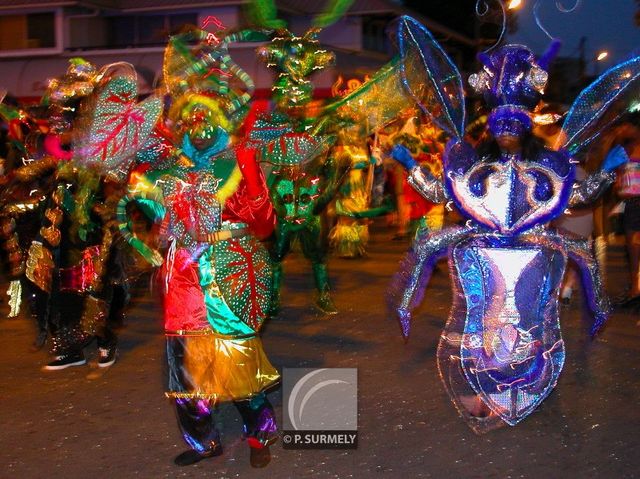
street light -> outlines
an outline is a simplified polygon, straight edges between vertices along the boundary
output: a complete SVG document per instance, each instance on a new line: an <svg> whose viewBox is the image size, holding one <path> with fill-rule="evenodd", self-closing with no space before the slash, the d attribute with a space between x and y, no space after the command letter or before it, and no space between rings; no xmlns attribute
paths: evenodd
<svg viewBox="0 0 640 479"><path fill-rule="evenodd" d="M594 60L594 74L597 76L599 73L600 68L599 67L599 63L603 61L608 57L609 53L609 52L605 50L600 50L602 51L598 52Z"/></svg>
<svg viewBox="0 0 640 479"><path fill-rule="evenodd" d="M518 8L522 5L522 0L510 0L510 1L507 7L510 10L514 10Z"/></svg>

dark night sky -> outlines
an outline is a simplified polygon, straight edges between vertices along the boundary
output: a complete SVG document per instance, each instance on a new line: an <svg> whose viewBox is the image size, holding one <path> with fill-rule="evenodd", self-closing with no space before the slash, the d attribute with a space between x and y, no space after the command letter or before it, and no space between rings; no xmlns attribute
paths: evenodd
<svg viewBox="0 0 640 479"><path fill-rule="evenodd" d="M554 9L554 0L546 0L540 9L540 16L546 29L553 35L564 41L560 56L577 56L577 49L581 37L586 37L586 61L592 61L599 50L606 50L611 54L601 65L600 71L630 57L632 52L640 53L640 28L634 25L634 15L638 7L634 0L582 0L576 11L569 13L561 13ZM508 41L526 44L536 51L543 50L548 43L548 37L536 26L532 9L534 1L523 0L528 3L519 13L519 28L516 34L508 37ZM570 7L576 0L563 0L564 5ZM591 69L595 68L592 62Z"/></svg>
<svg viewBox="0 0 640 479"><path fill-rule="evenodd" d="M561 13L555 8L556 0L541 0L539 11L542 23L549 32L563 41L563 46L559 56L578 56L578 47L581 37L586 37L585 58L588 62L594 58L599 50L606 49L610 53L609 57L598 66L600 71L628 58L635 49L640 54L640 28L635 26L634 15L638 7L634 0L580 0L578 7L572 13ZM475 16L475 0L404 0L404 4L442 23L450 25L471 35ZM506 36L507 41L513 43L523 43L539 53L545 49L549 42L548 37L537 27L533 13L534 0L522 0L523 5L517 13L518 32ZM561 0L561 4L568 8L573 6L577 0ZM588 66L591 73L596 67L592 61Z"/></svg>

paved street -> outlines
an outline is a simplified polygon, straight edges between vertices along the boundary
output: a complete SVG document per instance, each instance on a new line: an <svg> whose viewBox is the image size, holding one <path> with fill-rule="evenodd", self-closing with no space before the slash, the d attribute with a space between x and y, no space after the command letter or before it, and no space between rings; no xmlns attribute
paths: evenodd
<svg viewBox="0 0 640 479"><path fill-rule="evenodd" d="M164 346L160 309L149 292L136 299L121 332L120 355L115 365L106 372L97 369L95 345L86 349L91 365L48 373L39 369L47 360L46 352L29 353L34 326L26 319L0 320L0 379L0 478L172 478L176 477L367 478L377 477L486 478L640 478L640 380L639 376L640 328L635 324L640 317L620 313L613 315L605 331L593 341L588 338L579 299L561 310L564 337L567 344L567 359L557 388L535 413L515 428L506 428L478 437L460 420L438 377L435 354L439 333L447 317L451 296L445 263L434 276L424 303L416 316L410 341L404 345L397 324L386 316L382 293L408 244L388 241L392 233L377 229L373 232L369 258L361 260L331 259L330 269L335 301L341 313L327 320L312 307L312 281L310 269L300 255L292 255L286 262L282 313L265 326L263 336L266 350L275 367L358 367L359 379L359 450L349 451L285 451L279 443L272 447L273 461L266 471L249 468L247 445L239 440L241 424L235 408L223 405L220 417L225 449L224 455L183 469L173 465L172 458L185 449L169 402L164 396ZM611 248L608 255L609 292L620 293L625 281L622 248ZM280 417L282 402L279 390L269 394Z"/></svg>

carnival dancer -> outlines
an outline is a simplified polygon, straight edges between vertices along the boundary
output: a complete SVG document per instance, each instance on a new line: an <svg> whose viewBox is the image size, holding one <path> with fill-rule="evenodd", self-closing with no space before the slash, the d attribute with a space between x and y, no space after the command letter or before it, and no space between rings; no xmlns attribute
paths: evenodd
<svg viewBox="0 0 640 479"><path fill-rule="evenodd" d="M251 38L252 32L246 31L226 36L218 31L219 42L209 43L206 32L195 29L171 39L165 55L165 84L174 101L168 113L169 136L156 135L149 146L150 155L142 155L151 167L143 178L133 183L130 195L120 206L121 228L127 239L149 260L160 267L169 376L167 396L173 400L182 436L190 449L175 457L175 464L185 466L222 454L221 438L215 424L215 413L220 402L232 401L242 417L246 439L250 448L250 462L253 467L265 467L270 461L270 445L278 438L275 413L266 395L266 390L278 382L279 375L266 356L259 335L270 302L271 268L269 256L259 240L272 234L275 218L264 177L258 165L255 150L240 144L232 150L229 145L230 135L236 132L243 119L243 111L253 89L253 82L229 57L227 47L230 42ZM143 244L127 227L126 204L134 202L161 222L160 241L164 251L163 256L151 246ZM169 168L157 169L152 157L155 153L164 168L172 157L176 162ZM229 88L232 76L243 84L244 90Z"/></svg>
<svg viewBox="0 0 640 479"><path fill-rule="evenodd" d="M407 172L402 170L402 190L403 200L408 206L406 229L412 239L417 234L425 234L429 231L439 231L444 225L445 208L443 204L432 202L426 199L409 184ZM442 154L443 146L437 139L438 133L432 125L426 124L421 124L412 132L406 129L391 140L396 144L404 146L409 150L412 156L421 167L425 169L435 178L442 178Z"/></svg>
<svg viewBox="0 0 640 479"><path fill-rule="evenodd" d="M276 315L280 307L280 294L283 268L282 263L289 252L292 241L299 239L304 255L311 263L316 288L318 293L315 304L325 315L333 315L338 313L331 297L327 264L328 243L327 231L322 214L328 204L333 198L344 176L345 168L338 164L334 156L325 154L334 137L320 133L324 123L310 113L310 105L313 98L313 85L309 78L312 73L322 70L334 62L334 54L321 48L318 39L319 28L312 28L302 36L297 36L281 27L268 45L259 48L258 57L278 73L272 92L275 111L258 119L251 130L251 139L267 142L262 154L262 160L275 165L271 173L270 192L276 211L278 220L270 253L274 264L273 293L270 314ZM330 14L332 23L340 17L335 12Z"/></svg>
<svg viewBox="0 0 640 479"><path fill-rule="evenodd" d="M369 238L368 219L363 219L362 215L369 210L373 173L373 166L366 141L361 141L359 145L356 137L341 142L335 149L339 150L334 154L343 154L350 165L349 172L338 190L335 201L335 211L337 222L329 233L330 245L339 257L346 258L356 258L366 255L366 248Z"/></svg>
<svg viewBox="0 0 640 479"><path fill-rule="evenodd" d="M330 294L329 274L327 270L328 248L327 230L322 213L335 194L344 176L346 168L342 166L336 166L337 158L330 156L322 162L314 161L304 167L298 165L280 166L270 189L270 193L278 218L273 243L270 251L274 269L270 315L276 315L280 307L280 294L283 268L282 264L286 256L290 251L292 242L297 239L301 246L303 254L311 263L314 280L318 294L314 305L326 315L333 315L338 313Z"/></svg>
<svg viewBox="0 0 640 479"><path fill-rule="evenodd" d="M103 195L106 177L111 176L121 181L125 178L132 160L153 127L161 110L160 98L152 97L137 105L137 78L133 66L124 63L108 65L99 70L81 59L73 59L65 76L51 82L45 100L48 104L50 131L44 139L46 153L57 163L53 192L49 197L38 234L29 249L25 274L28 280L45 294L41 307L46 310L48 329L52 335L54 360L45 366L45 370L58 370L87 363L82 350L93 338L97 338L99 350L98 367L108 367L115 361L116 336L107 324L109 289L103 287L113 270L110 259L114 253L114 233L107 220L109 214L95 209Z"/></svg>
<svg viewBox="0 0 640 479"><path fill-rule="evenodd" d="M533 113L547 84L547 68L560 45L556 41L540 59L522 45L507 45L479 57L484 68L468 80L491 109L487 122L494 139L478 150L463 140L465 116L461 75L427 29L410 17L401 17L396 34L403 58L417 49L422 67L417 69L414 63L402 63L405 90L451 138L445 149L443 183L418 166L407 149L398 145L392 155L408 170L410 183L424 196L434 202L453 201L468 223L417 237L393 284L390 301L405 338L409 335L412 309L421 301L436 260L448 254L454 289L454 303L438 347L438 364L443 382L457 409L475 431L481 433L503 424L514 425L528 416L554 389L566 356L558 316L558 293L568 256L580 266L587 303L593 316L592 335L602 327L608 315L608 304L591 242L551 229L547 223L561 214L566 207L591 202L613 183L620 160L613 157L603 163L602 170L576 184L573 158L627 108L640 79L640 58L635 58L610 69L579 95L563 124L563 134L555 149L547 148L531 134ZM427 108L423 101L437 97L437 108Z"/></svg>
<svg viewBox="0 0 640 479"><path fill-rule="evenodd" d="M8 124L7 154L2 163L2 191L0 195L0 234L2 238L8 267L8 277L10 281L7 293L9 297L9 317L17 317L22 309L22 300L26 297L27 309L34 320L37 330L32 349L37 350L43 347L47 338L47 311L48 293L44 292L25 279L24 275L28 250L32 241L36 237L48 196L53 186L53 176L58 162L44 150L43 144L49 130L49 124L46 118L41 118L41 107L28 111L8 105L0 104L0 115Z"/></svg>

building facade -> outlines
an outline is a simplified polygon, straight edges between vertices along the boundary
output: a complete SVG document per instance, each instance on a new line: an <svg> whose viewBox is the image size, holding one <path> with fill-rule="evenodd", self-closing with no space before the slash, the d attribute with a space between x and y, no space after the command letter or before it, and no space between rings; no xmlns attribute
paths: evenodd
<svg viewBox="0 0 640 479"><path fill-rule="evenodd" d="M61 0L0 0L0 87L19 98L36 100L42 96L49 78L61 75L66 69L70 58L79 56L99 66L118 61L125 61L134 65L139 73L141 93L150 92L159 82L164 47L168 37L188 23L209 29L218 23L229 29L236 29L247 24L242 0ZM399 14L410 13L394 2L386 0L355 0L346 16L320 33L320 41L338 56L336 66L318 74L314 79L318 92L327 94L338 75L361 78L374 71L391 57L391 47L385 30L390 21ZM250 74L256 83L259 96L266 97L273 80L272 73L256 59L255 50L259 44L249 43L231 46L234 60ZM328 2L311 2L304 0L278 0L279 16L288 22L288 29L297 34L303 34L310 26L312 16ZM473 47L473 41L427 19L421 19L435 32L466 48Z"/></svg>

